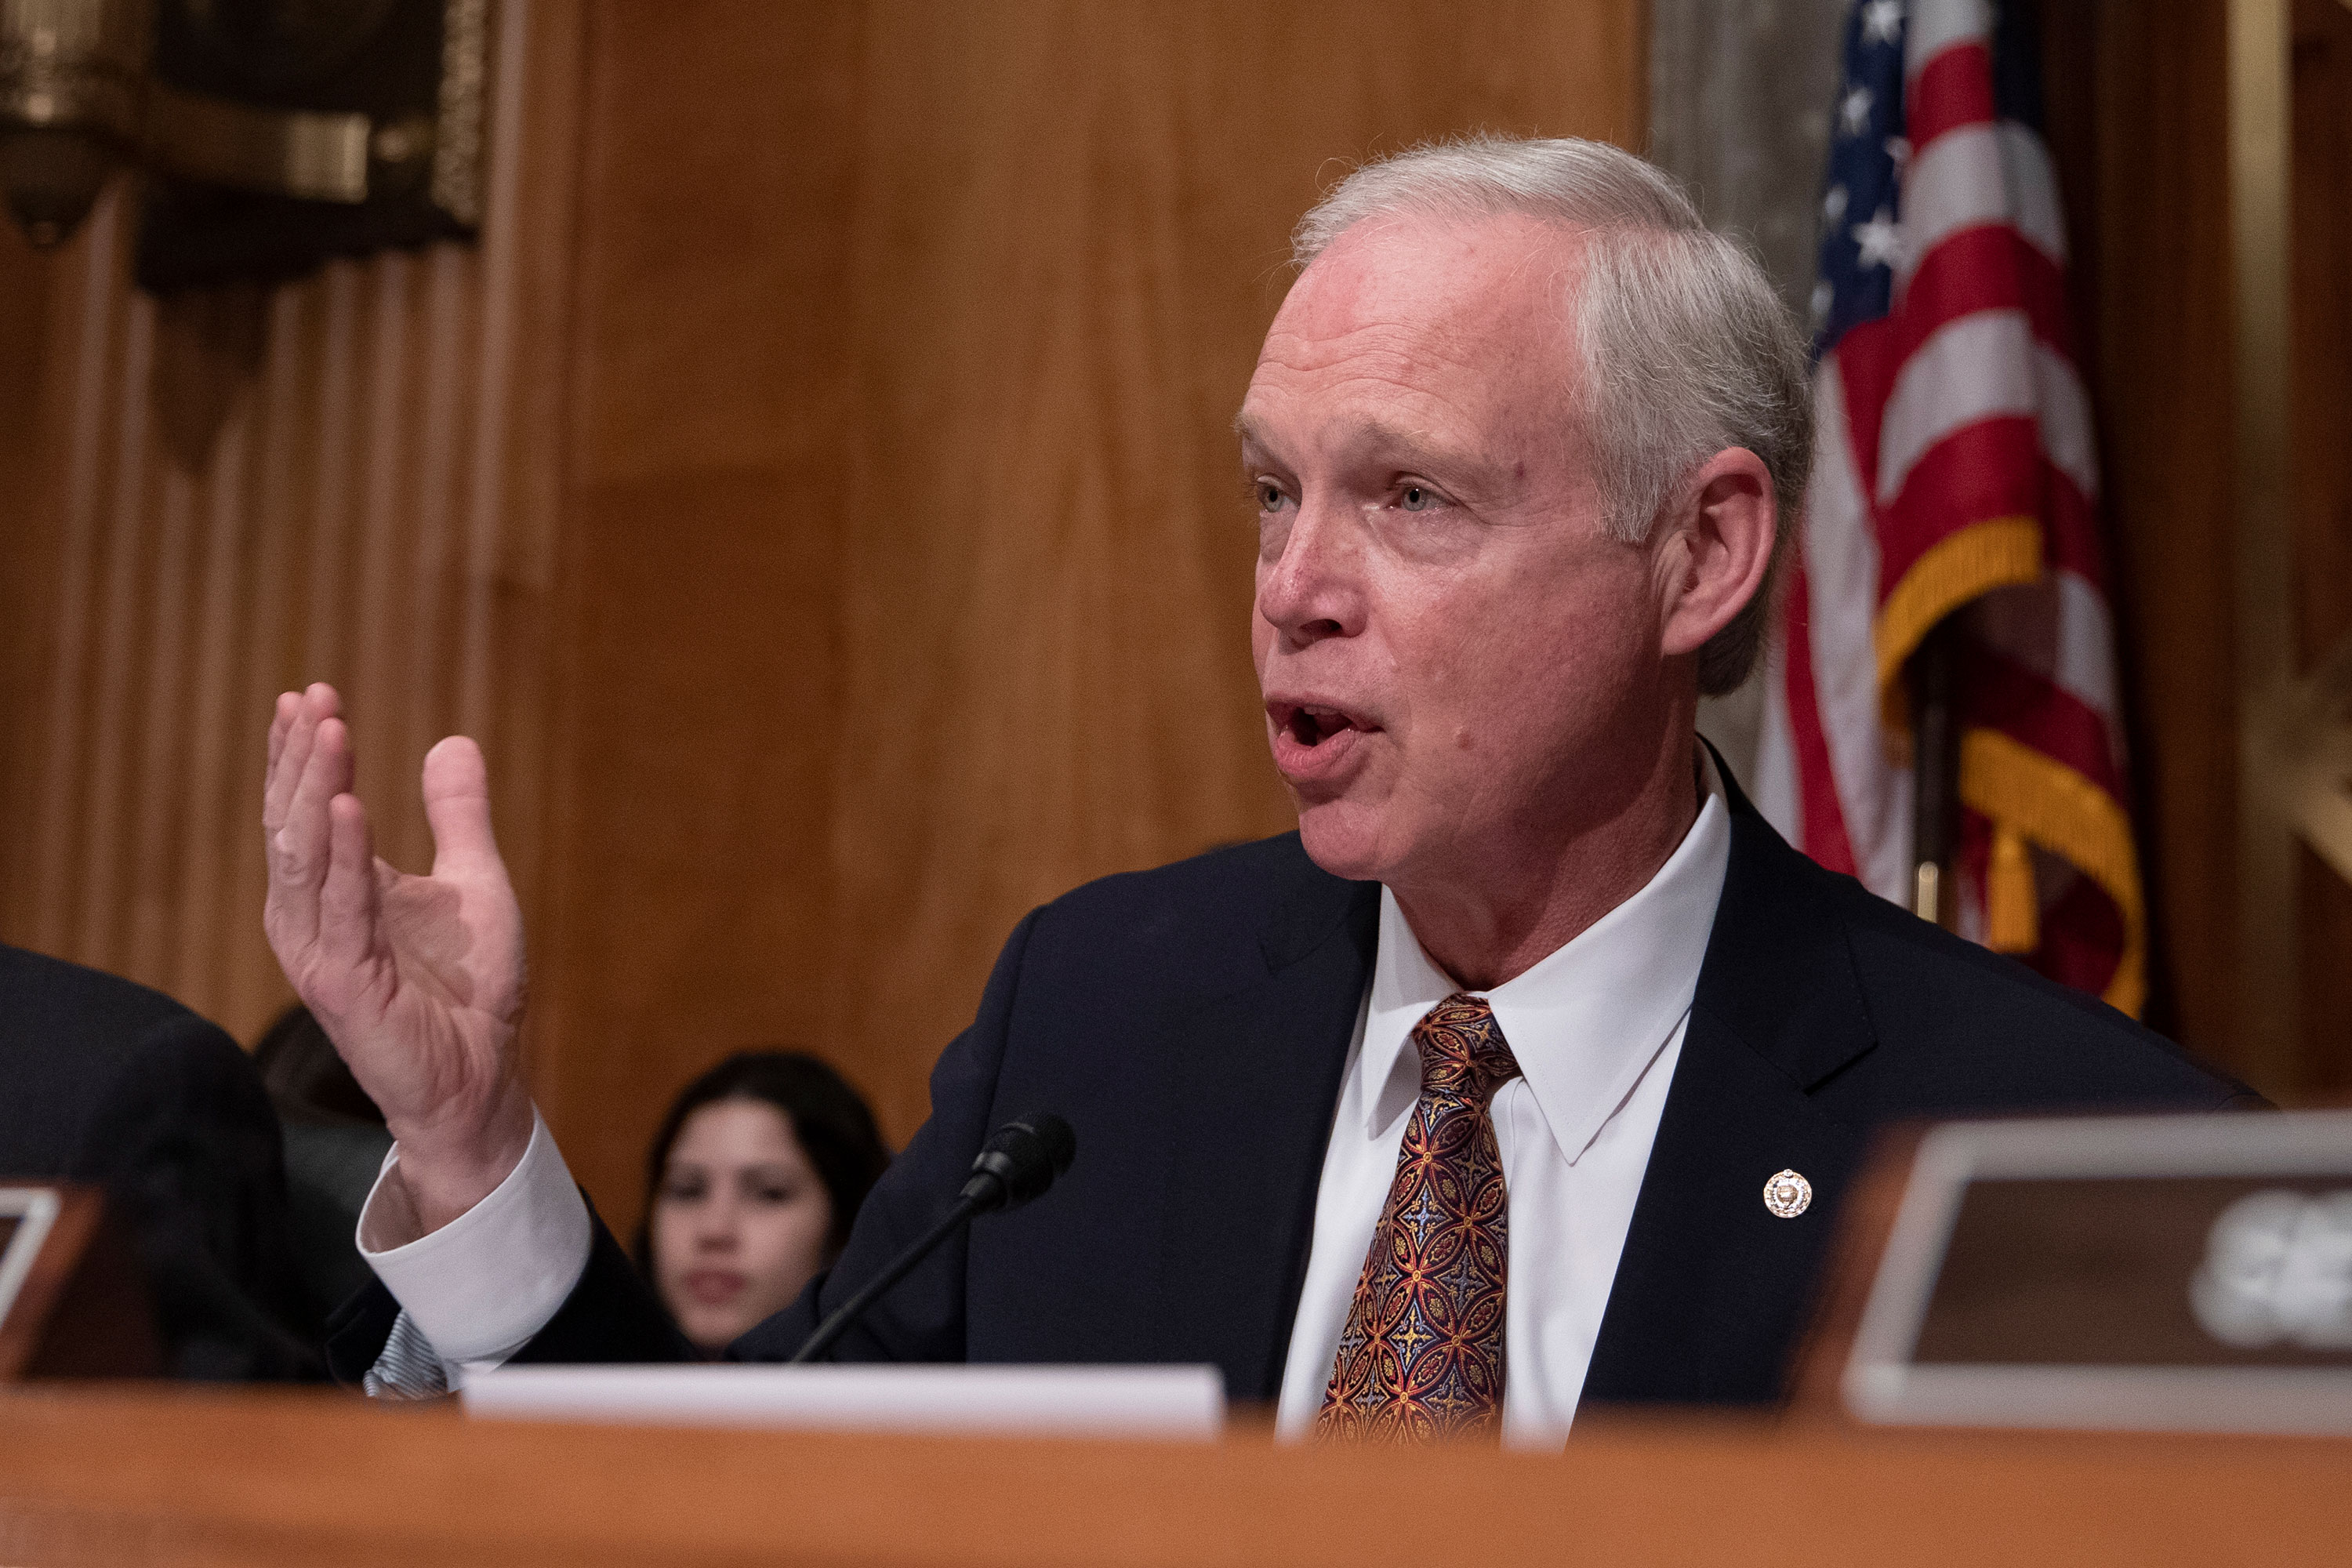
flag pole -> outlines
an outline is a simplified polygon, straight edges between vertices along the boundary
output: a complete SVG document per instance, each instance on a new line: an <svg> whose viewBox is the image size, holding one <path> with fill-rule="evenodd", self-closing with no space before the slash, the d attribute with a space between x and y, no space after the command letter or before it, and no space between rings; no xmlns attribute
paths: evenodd
<svg viewBox="0 0 2352 1568"><path fill-rule="evenodd" d="M1949 616L1929 630L1909 659L1909 685L1912 706L1914 843L1913 910L1921 918L1952 930L1957 918L1958 730L1952 699L1955 627Z"/></svg>

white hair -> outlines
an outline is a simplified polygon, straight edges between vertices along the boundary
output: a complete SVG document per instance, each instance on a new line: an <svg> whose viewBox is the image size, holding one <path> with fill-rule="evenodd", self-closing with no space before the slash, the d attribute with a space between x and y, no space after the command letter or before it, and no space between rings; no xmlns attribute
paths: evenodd
<svg viewBox="0 0 2352 1568"><path fill-rule="evenodd" d="M1422 145L1354 170L1298 223L1293 237L1294 259L1303 268L1353 225L1381 216L1475 218L1518 214L1576 231L1583 237L1581 283L1570 304L1581 395L1577 399L1611 534L1638 544L1697 466L1726 447L1746 447L1762 461L1771 477L1780 521L1767 578L1754 599L1700 651L1699 689L1717 695L1741 685L1756 664L1780 563L1796 532L1812 443L1807 356L1801 334L1755 258L1737 243L1707 229L1677 183L1653 164L1609 144L1576 139L1532 140L1478 135Z"/></svg>

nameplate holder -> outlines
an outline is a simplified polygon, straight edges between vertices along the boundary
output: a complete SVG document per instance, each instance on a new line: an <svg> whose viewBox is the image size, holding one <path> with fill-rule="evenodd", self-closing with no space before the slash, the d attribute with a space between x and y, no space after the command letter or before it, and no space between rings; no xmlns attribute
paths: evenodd
<svg viewBox="0 0 2352 1568"><path fill-rule="evenodd" d="M1958 1121L1895 1138L1856 1192L1839 1279L1801 1384L1800 1403L1872 1425L2352 1435L2352 1111Z"/></svg>
<svg viewBox="0 0 2352 1568"><path fill-rule="evenodd" d="M128 1239L111 1219L101 1190L74 1184L0 1179L0 1382L41 1378L154 1376L163 1369L149 1292Z"/></svg>
<svg viewBox="0 0 2352 1568"><path fill-rule="evenodd" d="M970 1436L1072 1436L1189 1441L1213 1441L1223 1427L1225 1404L1222 1374L1212 1365L1066 1366L884 1364L758 1365L715 1364L678 1366L511 1365L468 1378L460 1394L469 1417Z"/></svg>

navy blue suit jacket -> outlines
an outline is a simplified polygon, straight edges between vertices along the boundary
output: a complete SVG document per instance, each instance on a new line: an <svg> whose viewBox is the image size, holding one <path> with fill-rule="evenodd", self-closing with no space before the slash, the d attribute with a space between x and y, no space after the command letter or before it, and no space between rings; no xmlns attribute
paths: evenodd
<svg viewBox="0 0 2352 1568"><path fill-rule="evenodd" d="M0 1175L101 1183L128 1221L151 1287L168 1370L177 1376L212 1380L317 1378L319 1312L302 1293L289 1226L278 1121L250 1058L219 1028L164 995L121 978L18 949L0 946Z"/></svg>
<svg viewBox="0 0 2352 1568"><path fill-rule="evenodd" d="M1078 1155L1068 1175L1027 1209L983 1218L900 1284L838 1345L838 1359L1010 1363L1215 1363L1236 1400L1275 1398L1307 1262L1318 1182L1347 1051L1373 966L1379 887L1322 873L1292 834L1085 886L1025 918L1004 946L974 1021L946 1050L931 1079L932 1115L869 1196L837 1267L730 1352L747 1361L787 1358L822 1319L944 1212L988 1131L1013 1115L1055 1109L1077 1130ZM1680 1056L1587 1377L1586 1402L1769 1403L1780 1394L1842 1201L1874 1128L1897 1119L2068 1108L2211 1110L2255 1097L2111 1009L1936 929L1791 850L1733 788L1731 860ZM586 1274L520 1359L548 1362L677 1359L688 1351L625 1255L600 1224ZM378 1286L345 1308L335 1343L338 1373L355 1378L380 1349L396 1308ZM1768 1178L1787 1166L1811 1178L1816 1200L1793 1222L1774 1218L1760 1198ZM1514 1247L1543 1245L1515 1227Z"/></svg>

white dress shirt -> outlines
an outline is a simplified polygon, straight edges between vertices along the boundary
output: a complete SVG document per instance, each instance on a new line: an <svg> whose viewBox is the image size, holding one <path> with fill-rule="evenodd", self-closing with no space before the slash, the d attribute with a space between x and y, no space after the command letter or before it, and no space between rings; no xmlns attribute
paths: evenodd
<svg viewBox="0 0 2352 1568"><path fill-rule="evenodd" d="M1486 996L1523 1074L1496 1091L1492 1107L1508 1198L1504 1438L1516 1446L1558 1446L1572 1420L1674 1070L1728 862L1730 828L1722 785L1701 748L1701 808L1686 837L1647 885L1574 939ZM360 1251L438 1356L449 1388L512 1354L553 1317L586 1267L591 1236L586 1208L542 1121L514 1173L465 1215L425 1237L400 1188L379 1178L358 1225ZM1420 1085L1410 1030L1429 1009L1459 988L1423 952L1391 894L1383 889L1375 967L1347 1063L1319 1185L1309 1260L1281 1384L1276 1430L1293 1437L1311 1430Z"/></svg>
<svg viewBox="0 0 2352 1568"><path fill-rule="evenodd" d="M1558 1446L1573 1417L1678 1054L1729 858L1729 819L1720 785L1702 751L1704 797L1692 830L1646 886L1568 943L1486 995L1522 1073L1497 1089L1491 1106L1507 1194L1503 1438L1515 1446ZM1431 1008L1460 988L1422 949L1391 893L1383 889L1374 973L1342 1082L1318 1192L1307 1271L1292 1331L1277 1407L1277 1432L1293 1436L1311 1431L1420 1088L1420 1061L1410 1031Z"/></svg>

